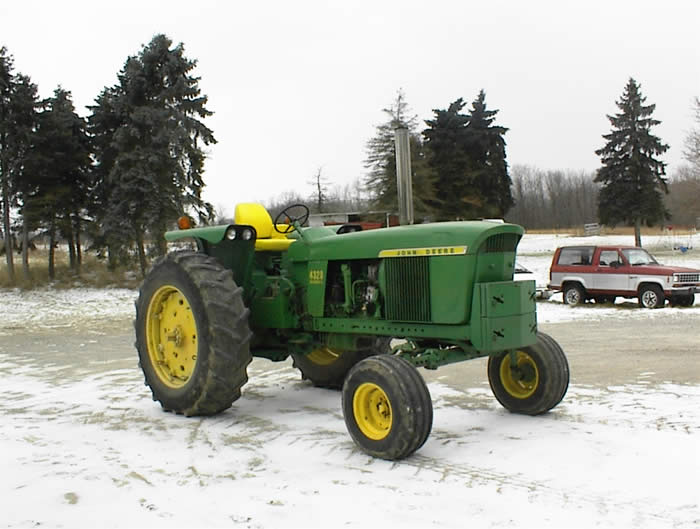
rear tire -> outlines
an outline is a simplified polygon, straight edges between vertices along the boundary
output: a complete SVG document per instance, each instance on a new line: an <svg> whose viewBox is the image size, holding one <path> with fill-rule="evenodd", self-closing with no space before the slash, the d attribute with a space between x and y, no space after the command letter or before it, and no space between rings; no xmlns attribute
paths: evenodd
<svg viewBox="0 0 700 529"><path fill-rule="evenodd" d="M503 352L489 357L487 371L490 386L495 397L503 407L512 412L530 415L539 415L552 409L562 400L568 388L570 375L568 363L565 354L556 341L544 333L538 333L536 345L521 348L516 351L516 367L512 368L510 352Z"/></svg>
<svg viewBox="0 0 700 529"><path fill-rule="evenodd" d="M616 296L596 296L594 299L597 305L598 304L614 304L616 299Z"/></svg>
<svg viewBox="0 0 700 529"><path fill-rule="evenodd" d="M564 287L563 294L563 299L565 303L571 306L574 306L582 304L585 302L585 296L583 288L577 283L569 283Z"/></svg>
<svg viewBox="0 0 700 529"><path fill-rule="evenodd" d="M657 285L643 285L640 289L638 298L640 307L651 309L664 307L665 302L665 297L661 288Z"/></svg>
<svg viewBox="0 0 700 529"><path fill-rule="evenodd" d="M135 331L139 362L154 399L160 402L163 409L188 416L216 414L228 408L241 395L241 388L247 381L247 366L252 359L249 344L252 335L248 326L249 311L242 301L242 290L234 283L231 272L214 259L199 253L186 251L171 253L157 261L143 282L136 305Z"/></svg>
<svg viewBox="0 0 700 529"><path fill-rule="evenodd" d="M373 456L389 460L399 460L411 455L425 443L431 430L433 417L432 403L429 391L423 379L414 366L404 359L397 356L381 355L364 359L351 369L345 380L342 393L342 405L345 422L351 436L357 445L365 452Z"/></svg>
<svg viewBox="0 0 700 529"><path fill-rule="evenodd" d="M293 354L293 365L301 371L302 379L311 381L314 386L332 389L341 389L346 375L350 369L363 359L371 356L388 353L391 339L382 337L376 339L372 347L356 351L341 351L325 346L315 349L306 355L298 354Z"/></svg>

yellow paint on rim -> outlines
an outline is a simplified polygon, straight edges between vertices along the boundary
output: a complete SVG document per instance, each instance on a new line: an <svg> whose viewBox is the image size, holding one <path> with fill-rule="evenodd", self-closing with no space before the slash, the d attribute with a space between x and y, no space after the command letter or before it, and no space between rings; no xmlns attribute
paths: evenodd
<svg viewBox="0 0 700 529"><path fill-rule="evenodd" d="M180 290L170 285L166 285L159 288L152 297L146 313L146 337L148 354L152 366L160 381L168 387L176 389L181 388L188 382L194 371L197 360L198 343L197 326L188 300Z"/></svg>
<svg viewBox="0 0 700 529"><path fill-rule="evenodd" d="M381 440L387 437L391 430L393 421L391 404L388 397L382 388L373 383L366 382L360 385L356 390L353 397L353 412L355 420L362 434L368 438L377 441Z"/></svg>
<svg viewBox="0 0 700 529"><path fill-rule="evenodd" d="M539 372L536 363L533 358L522 350L516 351L516 364L517 368L515 374L511 368L511 359L510 354L506 354L501 361L499 372L501 381L508 394L517 399L526 399L534 394L539 384Z"/></svg>
<svg viewBox="0 0 700 529"><path fill-rule="evenodd" d="M315 364L323 366L327 366L332 364L340 357L342 353L331 348L326 346L314 350L310 352L307 356L308 359Z"/></svg>

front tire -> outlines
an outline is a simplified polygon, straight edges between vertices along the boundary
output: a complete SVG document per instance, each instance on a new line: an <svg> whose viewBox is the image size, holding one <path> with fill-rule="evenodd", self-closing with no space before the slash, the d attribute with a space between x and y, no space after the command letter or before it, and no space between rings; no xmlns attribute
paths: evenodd
<svg viewBox="0 0 700 529"><path fill-rule="evenodd" d="M537 344L519 349L514 352L514 363L510 352L503 352L489 357L487 371L490 386L495 397L503 407L512 412L530 415L539 415L552 409L562 400L568 388L569 380L569 367L565 354L557 342L545 333L537 333Z"/></svg>
<svg viewBox="0 0 700 529"><path fill-rule="evenodd" d="M135 324L137 350L146 385L150 387L153 397L165 410L187 415L212 415L227 409L240 395L241 388L247 380L246 369L252 358L249 348L251 333L248 326L248 311L242 300L242 290L234 283L231 271L224 268L213 258L194 252L185 251L171 253L157 261L145 279L137 299Z"/></svg>
<svg viewBox="0 0 700 529"><path fill-rule="evenodd" d="M404 359L397 356L381 355L364 359L351 369L345 380L342 392L342 405L345 422L349 432L356 444L364 451L373 456L389 460L399 460L411 455L425 443L432 427L433 413L430 393L423 379L414 366Z"/></svg>
<svg viewBox="0 0 700 529"><path fill-rule="evenodd" d="M651 309L664 307L665 302L665 297L662 289L657 285L645 285L640 288L638 298L640 307Z"/></svg>
<svg viewBox="0 0 700 529"><path fill-rule="evenodd" d="M670 298L670 302L672 306L685 307L689 307L693 305L695 301L695 297L693 293L688 295L675 296Z"/></svg>

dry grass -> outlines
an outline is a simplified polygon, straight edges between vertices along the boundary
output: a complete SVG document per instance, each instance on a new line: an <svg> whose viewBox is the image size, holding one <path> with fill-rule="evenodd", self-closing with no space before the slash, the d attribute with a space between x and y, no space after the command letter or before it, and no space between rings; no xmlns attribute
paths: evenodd
<svg viewBox="0 0 700 529"><path fill-rule="evenodd" d="M99 288L110 287L137 288L142 279L138 269L119 268L115 270L109 270L105 261L91 254L83 254L83 261L79 274L69 268L68 253L58 248L55 255L55 279L50 281L48 271L48 250L38 250L30 252L29 260L30 278L24 278L21 255L14 254L15 284L11 284L7 270L6 255L0 256L0 287L5 288L16 287L22 289L31 289L49 285L55 288L94 287Z"/></svg>

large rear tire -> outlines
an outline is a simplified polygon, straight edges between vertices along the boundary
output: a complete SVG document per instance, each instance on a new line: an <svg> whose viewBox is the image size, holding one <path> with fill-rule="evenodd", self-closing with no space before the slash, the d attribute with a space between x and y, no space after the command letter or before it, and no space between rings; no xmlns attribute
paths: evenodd
<svg viewBox="0 0 700 529"><path fill-rule="evenodd" d="M367 358L352 368L346 377L342 393L342 405L346 426L355 443L364 451L373 456L389 460L399 460L412 454L425 443L432 427L433 414L431 397L424 380L413 365L399 356L381 355Z"/></svg>
<svg viewBox="0 0 700 529"><path fill-rule="evenodd" d="M240 395L241 388L247 381L247 366L252 359L249 344L252 335L248 326L249 311L242 301L242 289L234 283L231 271L222 267L216 259L194 252L173 252L155 263L142 285L136 305L136 346L146 385L150 387L154 400L159 401L164 410L186 415L212 415L227 409Z"/></svg>
<svg viewBox="0 0 700 529"><path fill-rule="evenodd" d="M349 370L362 360L370 356L389 353L391 338L376 338L371 348L354 351L342 351L327 346L323 346L313 350L307 354L293 354L293 365L300 370L303 379L311 381L314 386L332 389L340 389Z"/></svg>
<svg viewBox="0 0 700 529"><path fill-rule="evenodd" d="M495 397L503 407L512 412L530 415L539 415L552 409L562 400L568 388L570 375L568 363L563 351L556 341L544 333L538 333L536 344L515 350L515 366L512 361L511 353L503 352L489 357L487 370L489 382Z"/></svg>

